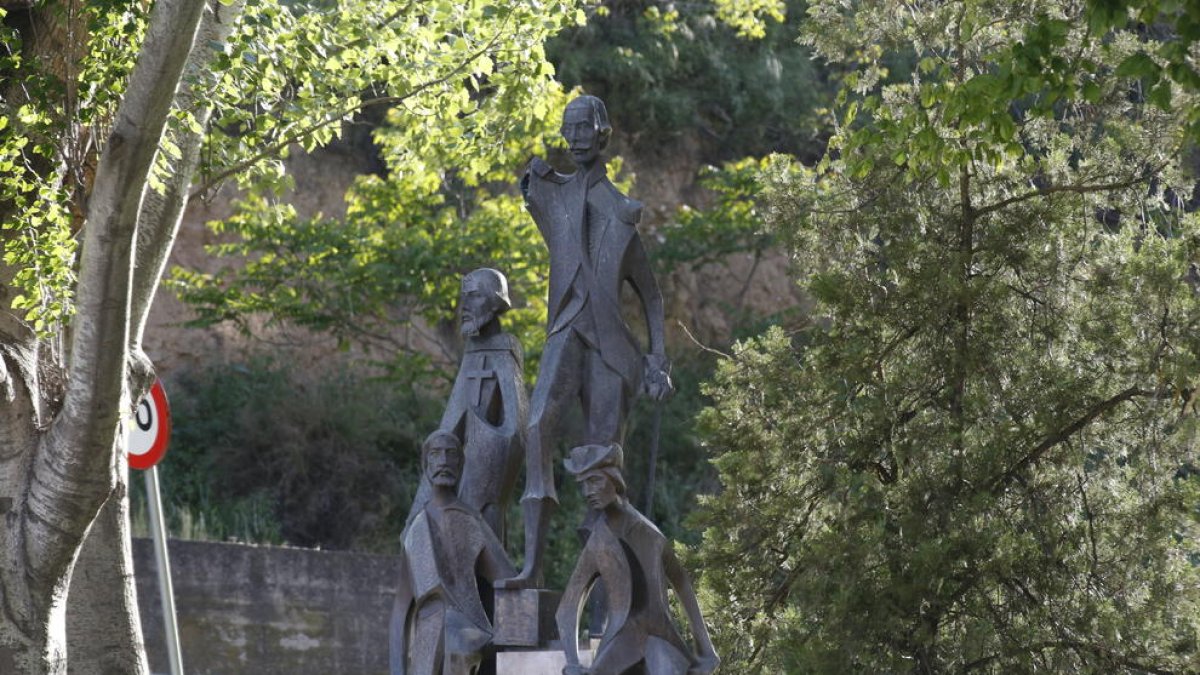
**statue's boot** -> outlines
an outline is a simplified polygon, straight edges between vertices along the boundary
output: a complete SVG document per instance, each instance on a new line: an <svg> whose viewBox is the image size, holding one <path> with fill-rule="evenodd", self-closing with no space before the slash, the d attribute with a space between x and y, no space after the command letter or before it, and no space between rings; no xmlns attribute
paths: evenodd
<svg viewBox="0 0 1200 675"><path fill-rule="evenodd" d="M509 589L526 588L540 588L543 584L543 566L544 552L548 537L550 520L557 506L557 502L549 498L527 498L522 500L522 505L525 535L524 548L524 565L522 571L515 577L497 582L496 587Z"/></svg>

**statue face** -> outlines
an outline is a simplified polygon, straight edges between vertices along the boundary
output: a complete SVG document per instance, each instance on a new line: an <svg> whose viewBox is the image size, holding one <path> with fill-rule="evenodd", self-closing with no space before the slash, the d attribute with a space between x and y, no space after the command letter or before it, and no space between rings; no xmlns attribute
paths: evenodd
<svg viewBox="0 0 1200 675"><path fill-rule="evenodd" d="M425 473L432 485L443 487L456 487L459 481L463 464L463 455L461 449L447 444L447 445L433 445L425 450Z"/></svg>
<svg viewBox="0 0 1200 675"><path fill-rule="evenodd" d="M619 496L616 485L603 471L590 471L583 476L580 481L582 491L589 507L594 510L604 510L617 501Z"/></svg>
<svg viewBox="0 0 1200 675"><path fill-rule="evenodd" d="M596 159L602 149L599 135L598 124L590 105L569 105L564 113L563 122L560 132L567 143L571 155L576 164L582 167L590 166Z"/></svg>
<svg viewBox="0 0 1200 675"><path fill-rule="evenodd" d="M466 336L474 336L479 334L482 328L495 318L501 303L495 291L471 277L466 277L461 290L459 303L461 316L461 333Z"/></svg>

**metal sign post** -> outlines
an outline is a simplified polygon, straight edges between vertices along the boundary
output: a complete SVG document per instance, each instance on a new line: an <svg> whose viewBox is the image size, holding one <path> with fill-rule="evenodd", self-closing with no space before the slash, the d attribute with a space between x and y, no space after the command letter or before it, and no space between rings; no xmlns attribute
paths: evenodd
<svg viewBox="0 0 1200 675"><path fill-rule="evenodd" d="M181 656L167 545L167 535L161 507L161 499L156 467L152 466L144 472L146 485L149 514L149 524L154 545L161 603L167 646L167 650L171 675L183 675Z"/></svg>
<svg viewBox="0 0 1200 675"><path fill-rule="evenodd" d="M149 526L154 546L169 665L171 675L183 675L182 665L167 546L167 533L162 511L161 496L156 466L165 454L171 431L171 421L168 402L161 381L155 381L148 395L139 402L133 417L126 422L128 460L131 468L144 470L149 514Z"/></svg>

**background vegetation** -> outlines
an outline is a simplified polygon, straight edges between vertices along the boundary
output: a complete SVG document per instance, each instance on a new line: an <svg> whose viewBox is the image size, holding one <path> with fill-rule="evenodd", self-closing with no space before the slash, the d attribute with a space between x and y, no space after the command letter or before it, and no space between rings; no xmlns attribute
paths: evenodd
<svg viewBox="0 0 1200 675"><path fill-rule="evenodd" d="M762 176L768 224L793 254L797 277L818 303L812 325L791 334L776 328L738 346L707 389L715 403L702 414L702 435L715 453L724 491L706 500L698 518L706 538L696 557L724 654L739 672L1193 672L1200 649L1198 617L1197 385L1200 377L1200 224L1188 199L1197 178L1186 160L1196 92L1157 75L1173 35L1121 14L1110 24L1084 3L956 3L921 5L883 0L863 3L812 2L802 36L822 58L850 68L837 101L837 125L824 159L810 167L780 157ZM889 69L890 53L918 64L909 73Z"/></svg>
<svg viewBox="0 0 1200 675"><path fill-rule="evenodd" d="M702 170L702 202L683 206L655 231L653 256L663 276L748 253L757 261L782 248L791 255L793 277L818 303L810 321L729 307L740 344L710 346L731 356L673 345L679 396L662 410L661 461L652 517L691 551L726 672L1192 672L1200 649L1196 396L1200 357L1200 228L1193 210L1197 82L1194 43L1200 20L1191 4L1174 2L967 2L930 5L881 0L853 4L817 0L807 3L731 3L606 2L587 6L587 24L566 28L545 47L562 86L543 90L544 114L497 136L464 136L460 155L412 144L412 129L389 113L371 131L382 169L352 186L346 218L297 218L268 188L247 194L234 218L214 226L227 237L217 254L255 262L211 275L177 270L176 287L205 323L234 320L249 331L260 316L334 334L346 347L381 354L365 372L307 377L268 360L193 374L173 390L180 428L164 481L179 484L173 518L202 523L211 536L392 551L415 481L417 445L437 417L443 393L435 383L456 365L454 338L441 336L445 359L388 342L399 324L451 337L453 296L461 273L484 263L506 270L520 296L511 324L535 363L541 340L544 253L511 188L516 167L554 141L557 112L574 86L606 98L630 165L689 146L717 167ZM573 560L580 501L565 485L551 556L551 579L562 582ZM643 405L631 417L630 447L649 448L654 409ZM629 470L634 495L644 492L645 454L632 452ZM472 160L467 149L484 138L494 141L486 160ZM690 522L697 493L710 494Z"/></svg>

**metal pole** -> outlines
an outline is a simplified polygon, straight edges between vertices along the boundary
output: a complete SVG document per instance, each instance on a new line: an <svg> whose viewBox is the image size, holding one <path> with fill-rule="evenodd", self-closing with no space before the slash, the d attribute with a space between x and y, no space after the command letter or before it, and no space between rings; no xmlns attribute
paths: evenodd
<svg viewBox="0 0 1200 675"><path fill-rule="evenodd" d="M149 510L149 526L155 548L159 587L167 646L167 650L171 675L183 675L177 625L168 555L166 530L161 507L161 499L156 467L152 466L144 472L146 481L147 499Z"/></svg>

